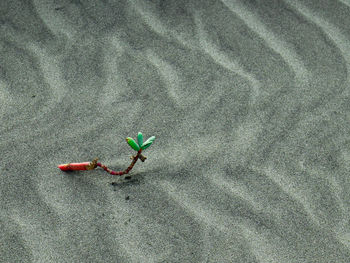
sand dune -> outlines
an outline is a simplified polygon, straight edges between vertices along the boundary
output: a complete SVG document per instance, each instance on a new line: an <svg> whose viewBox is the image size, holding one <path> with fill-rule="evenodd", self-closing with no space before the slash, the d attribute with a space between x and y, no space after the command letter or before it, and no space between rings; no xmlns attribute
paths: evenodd
<svg viewBox="0 0 350 263"><path fill-rule="evenodd" d="M234 0L210 1L136 1L1 1L0 6L0 118L0 177L0 262L308 262L350 262L350 228L349 132L350 2L345 0L331 1L242 1ZM129 174L131 178L112 176L101 169L65 173L56 168L59 163L92 161L97 155L102 163L115 170L123 170L128 167L133 150L125 142L126 137L136 138L138 130L146 137L157 136L154 144L143 152L148 160L136 164Z"/></svg>

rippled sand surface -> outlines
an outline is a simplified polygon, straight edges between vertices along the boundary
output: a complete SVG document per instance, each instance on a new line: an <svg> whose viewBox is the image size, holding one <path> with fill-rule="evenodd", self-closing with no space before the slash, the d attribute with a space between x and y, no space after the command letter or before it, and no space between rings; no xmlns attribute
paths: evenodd
<svg viewBox="0 0 350 263"><path fill-rule="evenodd" d="M145 1L32 1L0 1L0 262L266 262L287 263L291 262L350 263L350 138L350 77L350 0L270 1ZM131 179L109 175L101 169L68 173L61 172L56 166L61 163L90 161L95 157L114 170L123 170L131 163L129 158L134 152L125 141L126 136L136 138L137 131L142 131L145 137L156 136L155 143L143 153L148 159L143 163L138 161L130 173Z"/></svg>

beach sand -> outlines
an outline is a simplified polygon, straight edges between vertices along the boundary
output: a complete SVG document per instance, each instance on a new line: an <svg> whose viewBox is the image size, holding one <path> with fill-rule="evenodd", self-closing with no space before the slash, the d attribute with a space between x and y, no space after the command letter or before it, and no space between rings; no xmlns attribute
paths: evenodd
<svg viewBox="0 0 350 263"><path fill-rule="evenodd" d="M275 1L141 1L31 1L7 0L0 3L0 234L0 262L193 262L350 263L350 178L349 102L350 94L350 2L345 0ZM143 152L148 160L137 162L127 178L108 174L100 168L90 171L61 172L56 165L72 162L88 162L99 156L100 162L117 171L126 169L134 152L125 141L126 136L135 138L140 130L146 138L156 136L154 143Z"/></svg>

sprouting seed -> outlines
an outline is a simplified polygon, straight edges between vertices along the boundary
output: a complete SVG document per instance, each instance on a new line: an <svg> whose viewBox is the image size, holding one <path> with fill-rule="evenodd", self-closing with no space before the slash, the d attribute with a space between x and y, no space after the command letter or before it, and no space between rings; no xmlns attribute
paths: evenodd
<svg viewBox="0 0 350 263"><path fill-rule="evenodd" d="M113 175L119 175L128 174L129 172L133 167L138 159L142 159L141 160L143 163L147 158L140 153L147 148L152 144L155 139L155 136L150 137L147 141L143 143L143 136L141 132L139 132L137 138L138 143L137 144L133 138L127 137L126 140L130 147L136 151L138 151L136 155L131 157L132 161L128 168L123 171L115 171L111 170L106 166L98 162L98 158L95 158L92 162L72 163L58 165L58 168L62 170L63 171L86 170L90 170L94 169L99 166L109 173Z"/></svg>

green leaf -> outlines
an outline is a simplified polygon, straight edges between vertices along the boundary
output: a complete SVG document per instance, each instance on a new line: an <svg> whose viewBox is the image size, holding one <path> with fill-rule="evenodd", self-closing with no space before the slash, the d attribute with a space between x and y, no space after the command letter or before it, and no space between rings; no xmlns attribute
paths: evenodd
<svg viewBox="0 0 350 263"><path fill-rule="evenodd" d="M127 143L131 146L130 147L136 151L139 151L140 149L140 148L137 144L132 138L128 137L126 139Z"/></svg>
<svg viewBox="0 0 350 263"><path fill-rule="evenodd" d="M145 142L141 145L141 149L144 150L150 146L153 142L155 140L155 136L150 137L146 142Z"/></svg>
<svg viewBox="0 0 350 263"><path fill-rule="evenodd" d="M139 148L140 146L141 148L141 146L143 143L143 136L141 132L139 132L137 137L138 141Z"/></svg>

